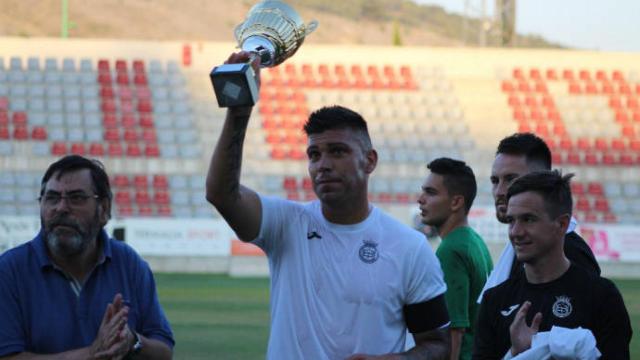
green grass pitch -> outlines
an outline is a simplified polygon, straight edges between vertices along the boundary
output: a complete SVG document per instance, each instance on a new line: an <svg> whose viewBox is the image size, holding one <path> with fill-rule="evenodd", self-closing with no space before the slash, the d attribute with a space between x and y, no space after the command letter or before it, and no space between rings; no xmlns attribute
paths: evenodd
<svg viewBox="0 0 640 360"><path fill-rule="evenodd" d="M193 274L155 274L161 302L174 332L176 343L174 358L179 360L214 359L264 359L269 330L269 280L265 278L231 278L225 275ZM615 282L621 292L630 315L634 334L631 344L631 358L640 360L640 280L616 280Z"/></svg>

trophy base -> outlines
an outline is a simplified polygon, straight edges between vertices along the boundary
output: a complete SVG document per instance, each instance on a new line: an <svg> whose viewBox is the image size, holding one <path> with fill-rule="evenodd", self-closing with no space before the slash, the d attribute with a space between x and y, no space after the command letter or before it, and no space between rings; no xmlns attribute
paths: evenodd
<svg viewBox="0 0 640 360"><path fill-rule="evenodd" d="M214 68L210 73L210 77L218 103L219 107L228 107L253 106L258 101L259 93L253 70L250 64L246 63L238 64L225 64Z"/></svg>

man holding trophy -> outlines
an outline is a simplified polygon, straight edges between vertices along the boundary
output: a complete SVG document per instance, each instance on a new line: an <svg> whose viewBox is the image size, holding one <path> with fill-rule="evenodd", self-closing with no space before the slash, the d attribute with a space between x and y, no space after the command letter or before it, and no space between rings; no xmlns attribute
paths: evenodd
<svg viewBox="0 0 640 360"><path fill-rule="evenodd" d="M260 83L260 67L277 65L296 51L304 38L316 25L305 26L295 11L280 1L266 0L256 5L235 32L243 51L230 55L225 64L213 70L211 76L219 104L228 108L223 129L211 160L206 183L208 201L216 207L240 239L261 247L268 256L271 275L271 330L267 353L267 359L447 359L449 354L448 315L444 299L446 288L439 262L420 233L395 220L367 201L368 178L377 165L377 152L373 149L365 121L359 114L340 106L324 107L312 113L304 127L308 137L308 169L318 200L305 204L262 195L240 184L242 150L247 127ZM412 333L416 346L403 353L407 329Z"/></svg>

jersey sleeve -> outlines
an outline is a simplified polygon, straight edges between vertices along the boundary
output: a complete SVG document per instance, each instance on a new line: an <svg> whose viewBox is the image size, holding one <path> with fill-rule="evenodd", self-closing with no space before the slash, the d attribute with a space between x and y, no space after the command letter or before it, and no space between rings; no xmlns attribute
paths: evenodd
<svg viewBox="0 0 640 360"><path fill-rule="evenodd" d="M278 198L260 195L262 207L262 220L259 233L257 238L250 242L261 248L265 253L271 257L275 256L280 248L282 248L282 241L286 240L283 234L284 229L282 225L286 223L286 217L289 213L288 208L289 202Z"/></svg>
<svg viewBox="0 0 640 360"><path fill-rule="evenodd" d="M445 246L435 252L441 264L447 289L445 296L446 303L452 328L467 328L470 326L469 311L469 276L466 264L461 253L449 246Z"/></svg>
<svg viewBox="0 0 640 360"><path fill-rule="evenodd" d="M495 323L496 312L494 288L487 291L484 295L478 313L478 318L476 323L476 327L474 335L473 358L475 360L492 359L499 359L506 354L499 352L497 341L497 333Z"/></svg>
<svg viewBox="0 0 640 360"><path fill-rule="evenodd" d="M0 357L25 351L26 345L26 335L21 316L21 310L18 297L16 279L12 276L7 260L3 261L2 257L0 257L0 351Z"/></svg>
<svg viewBox="0 0 640 360"><path fill-rule="evenodd" d="M175 343L169 323L159 302L157 291L153 274L147 263L136 255L138 263L137 299L139 301L137 310L141 316L135 327L135 331L146 337L160 341L166 344L172 349Z"/></svg>
<svg viewBox="0 0 640 360"><path fill-rule="evenodd" d="M603 359L630 359L629 346L632 334L629 316L622 297L620 293L613 283L607 279L603 279L603 285L600 296L602 300L599 307L596 312L597 316L597 325L594 332L597 342L597 347L602 354Z"/></svg>
<svg viewBox="0 0 640 360"><path fill-rule="evenodd" d="M422 241L419 246L413 257L412 266L407 269L409 276L408 289L406 303L409 304L421 303L434 298L445 293L447 289L439 261L426 241Z"/></svg>
<svg viewBox="0 0 640 360"><path fill-rule="evenodd" d="M419 246L413 254L413 259L406 268L408 281L407 294L403 311L406 322L410 332L414 333L418 333L436 329L448 325L449 318L444 299L444 295L446 289L440 264L437 258L426 241L421 241Z"/></svg>

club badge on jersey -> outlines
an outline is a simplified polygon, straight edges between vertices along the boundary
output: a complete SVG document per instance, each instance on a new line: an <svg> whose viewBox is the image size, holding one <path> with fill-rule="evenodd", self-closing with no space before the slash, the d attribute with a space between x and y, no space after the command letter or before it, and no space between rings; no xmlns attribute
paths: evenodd
<svg viewBox="0 0 640 360"><path fill-rule="evenodd" d="M552 307L552 311L553 315L559 318L564 318L569 316L572 312L572 305L569 297L565 296L557 296L555 302Z"/></svg>
<svg viewBox="0 0 640 360"><path fill-rule="evenodd" d="M363 244L359 250L359 257L364 263L371 264L377 261L379 257L379 253L377 248L378 244L376 242L369 240L363 240Z"/></svg>

